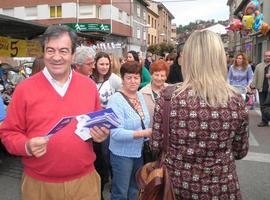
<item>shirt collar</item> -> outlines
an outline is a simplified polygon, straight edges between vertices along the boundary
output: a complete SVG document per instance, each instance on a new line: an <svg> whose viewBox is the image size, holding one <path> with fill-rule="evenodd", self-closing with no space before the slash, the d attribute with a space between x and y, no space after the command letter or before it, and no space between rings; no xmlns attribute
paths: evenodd
<svg viewBox="0 0 270 200"><path fill-rule="evenodd" d="M61 85L58 81L53 78L49 72L46 66L45 66L42 72L43 72L44 76L47 78L50 83L57 84L59 86ZM70 72L69 76L67 80L64 84L65 84L71 81L72 77L72 70L70 70Z"/></svg>

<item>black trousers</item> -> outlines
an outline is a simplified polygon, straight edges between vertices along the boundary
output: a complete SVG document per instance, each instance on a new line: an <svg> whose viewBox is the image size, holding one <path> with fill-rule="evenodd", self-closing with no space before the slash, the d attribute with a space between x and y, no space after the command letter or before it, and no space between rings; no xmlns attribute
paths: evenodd
<svg viewBox="0 0 270 200"><path fill-rule="evenodd" d="M269 120L268 120L267 116L265 116L264 108L265 110L268 106L269 108L269 102L266 102L267 99L269 98L270 98L270 97L267 98L268 95L270 95L270 93L268 92L259 92L259 96L260 108L262 115L261 114L262 122L268 123Z"/></svg>

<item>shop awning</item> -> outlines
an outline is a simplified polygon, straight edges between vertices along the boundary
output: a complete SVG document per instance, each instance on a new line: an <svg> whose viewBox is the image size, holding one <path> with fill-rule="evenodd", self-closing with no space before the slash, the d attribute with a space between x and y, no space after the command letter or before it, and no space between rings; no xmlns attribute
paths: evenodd
<svg viewBox="0 0 270 200"><path fill-rule="evenodd" d="M0 14L0 36L9 37L19 39L32 39L40 35L45 31L47 27L33 23L29 21L23 20L5 15Z"/></svg>

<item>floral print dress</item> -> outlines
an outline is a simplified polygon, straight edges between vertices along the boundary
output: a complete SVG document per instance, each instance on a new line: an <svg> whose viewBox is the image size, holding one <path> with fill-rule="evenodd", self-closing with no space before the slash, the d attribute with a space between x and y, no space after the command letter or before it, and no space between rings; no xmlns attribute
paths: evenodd
<svg viewBox="0 0 270 200"><path fill-rule="evenodd" d="M174 188L176 198L180 200L186 199L215 200L241 200L241 195L236 170L235 159L241 159L248 153L248 111L240 95L235 95L228 103L218 107L210 107L204 101L197 98L192 98L193 94L193 90L188 89L177 96L173 95L171 102L169 142L169 151L165 157L165 163L168 168ZM161 98L157 100L155 108L151 146L154 151L160 151L162 148L163 133L162 135L162 114L164 106L164 99L162 93Z"/></svg>

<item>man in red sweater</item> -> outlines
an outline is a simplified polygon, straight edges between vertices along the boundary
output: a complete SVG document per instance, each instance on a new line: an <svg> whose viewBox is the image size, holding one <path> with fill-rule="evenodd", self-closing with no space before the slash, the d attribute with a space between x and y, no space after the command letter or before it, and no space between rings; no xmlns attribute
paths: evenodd
<svg viewBox="0 0 270 200"><path fill-rule="evenodd" d="M43 36L44 61L46 66L44 70L29 78L18 85L13 95L12 100L8 108L7 116L0 129L0 136L3 143L7 149L11 154L22 156L22 160L24 165L24 171L22 179L22 200L64 200L83 199L100 200L100 178L94 168L95 154L93 151L92 141L101 142L105 140L109 134L109 130L103 127L95 127L89 131L93 140L87 141L83 141L75 132L77 122L74 120L51 137L49 138L45 136L55 124L64 117L69 116L75 116L95 111L100 109L99 99L99 95L94 82L90 79L71 70L71 65L76 45L77 35L67 27L55 25L48 28Z"/></svg>

